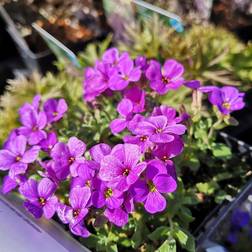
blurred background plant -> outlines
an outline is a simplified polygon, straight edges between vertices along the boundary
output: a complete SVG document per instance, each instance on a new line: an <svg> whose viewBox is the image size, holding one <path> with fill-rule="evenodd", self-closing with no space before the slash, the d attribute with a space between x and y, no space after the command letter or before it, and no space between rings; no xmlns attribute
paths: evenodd
<svg viewBox="0 0 252 252"><path fill-rule="evenodd" d="M233 34L222 28L219 28L208 24L204 25L194 25L181 34L176 32L173 28L169 27L155 15L150 19L146 19L134 25L128 26L126 31L129 38L129 42L119 41L118 45L120 49L128 51L134 56L141 54L149 58L156 57L163 61L167 58L175 58L184 64L187 70L187 79L197 79L202 80L205 84L216 83L230 85L242 85L242 89L248 89L250 84L251 78L242 78L242 76L237 74L237 64L233 66L234 56L240 55L240 61L246 60L245 55L248 55L248 47L241 42Z"/></svg>

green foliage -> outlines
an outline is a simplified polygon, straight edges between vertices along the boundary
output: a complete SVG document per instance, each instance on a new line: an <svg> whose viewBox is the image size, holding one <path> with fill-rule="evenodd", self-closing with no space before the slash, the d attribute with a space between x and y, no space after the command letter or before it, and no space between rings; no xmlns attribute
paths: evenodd
<svg viewBox="0 0 252 252"><path fill-rule="evenodd" d="M107 37L104 41L100 42L92 43L88 44L85 50L79 54L79 58L80 64L84 67L92 65L94 65L95 61L99 58L101 58L102 55L107 48L108 48L112 41L112 34L111 34L107 36Z"/></svg>

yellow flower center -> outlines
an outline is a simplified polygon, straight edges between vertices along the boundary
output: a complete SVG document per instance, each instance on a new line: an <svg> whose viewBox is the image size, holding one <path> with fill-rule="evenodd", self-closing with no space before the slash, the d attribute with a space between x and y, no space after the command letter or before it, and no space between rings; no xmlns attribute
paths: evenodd
<svg viewBox="0 0 252 252"><path fill-rule="evenodd" d="M150 192L154 192L158 190L156 188L152 181L149 181L148 184L149 190Z"/></svg>
<svg viewBox="0 0 252 252"><path fill-rule="evenodd" d="M110 188L109 188L105 191L104 195L106 199L111 197L113 193L112 189Z"/></svg>
<svg viewBox="0 0 252 252"><path fill-rule="evenodd" d="M53 116L56 117L58 114L58 112L53 112Z"/></svg>
<svg viewBox="0 0 252 252"><path fill-rule="evenodd" d="M15 162L18 162L22 159L21 156L17 156L15 160L17 161Z"/></svg>
<svg viewBox="0 0 252 252"><path fill-rule="evenodd" d="M161 133L163 130L161 128L157 128L155 131L155 133Z"/></svg>
<svg viewBox="0 0 252 252"><path fill-rule="evenodd" d="M46 203L46 199L42 197L39 198L39 202L43 207Z"/></svg>
<svg viewBox="0 0 252 252"><path fill-rule="evenodd" d="M86 186L90 188L91 186L91 180L87 180L85 184L86 184Z"/></svg>
<svg viewBox="0 0 252 252"><path fill-rule="evenodd" d="M224 102L222 105L223 107L229 110L230 110L231 106L229 102Z"/></svg>

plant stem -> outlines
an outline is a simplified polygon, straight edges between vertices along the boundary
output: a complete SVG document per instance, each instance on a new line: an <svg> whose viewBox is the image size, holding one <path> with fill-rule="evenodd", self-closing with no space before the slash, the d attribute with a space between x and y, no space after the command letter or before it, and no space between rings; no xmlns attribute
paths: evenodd
<svg viewBox="0 0 252 252"><path fill-rule="evenodd" d="M208 138L208 140L213 137L214 132L217 126L218 126L222 123L223 119L221 116L211 127L209 131Z"/></svg>
<svg viewBox="0 0 252 252"><path fill-rule="evenodd" d="M169 239L172 239L173 238L172 235L174 228L173 221L172 223L172 218L170 217L168 217L168 219L171 231L169 235Z"/></svg>

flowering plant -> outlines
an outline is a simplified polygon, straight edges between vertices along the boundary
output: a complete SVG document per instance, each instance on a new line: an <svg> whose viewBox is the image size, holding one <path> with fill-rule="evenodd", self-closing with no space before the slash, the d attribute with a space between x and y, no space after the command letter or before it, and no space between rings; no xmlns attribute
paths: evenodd
<svg viewBox="0 0 252 252"><path fill-rule="evenodd" d="M198 155L211 152L216 158L226 158L230 153L228 147L220 143L216 143L216 131L235 122L229 113L244 108L243 94L233 87L202 86L198 80L185 80L183 76L185 70L182 64L173 59L166 60L163 65L155 59L148 60L142 55L133 60L127 52L120 53L116 48L111 48L104 53L101 60L97 60L94 67L86 67L83 85L85 103L71 100L66 97L58 99L50 98L43 102L40 95L35 96L32 103L25 103L19 110L20 126L11 132L0 153L0 170L9 172L3 179L2 192L7 193L15 189L25 198L24 207L37 218L43 216L48 219L57 215L61 222L68 225L71 232L75 235L85 238L84 244L99 251L110 251L140 249L140 251L165 251L169 248L176 250L176 240L189 251L195 251L194 237L186 230L194 219L188 206L197 204L198 200L196 191L186 191L180 177L185 175L189 167L194 173L200 168L192 163ZM178 111L174 108L160 103L160 96L177 91L181 88L187 88L192 94L191 106L180 104ZM202 98L205 92L210 102L205 108L202 104ZM196 187L202 192L205 184L199 183ZM212 104L213 110L209 109Z"/></svg>

